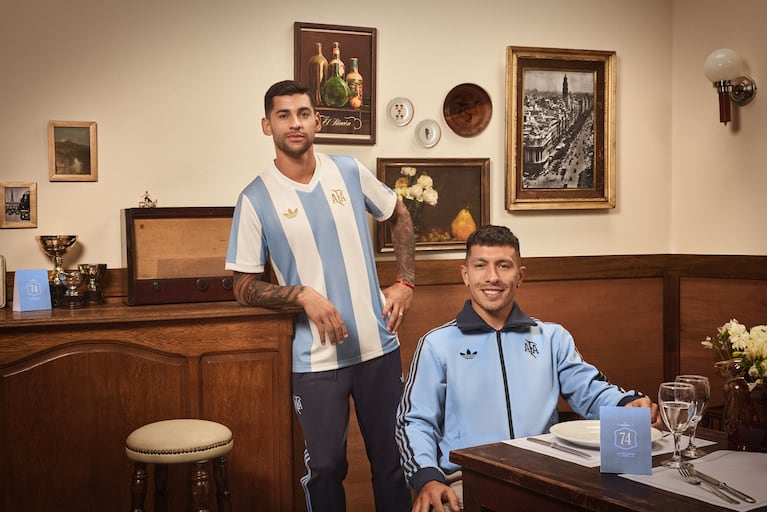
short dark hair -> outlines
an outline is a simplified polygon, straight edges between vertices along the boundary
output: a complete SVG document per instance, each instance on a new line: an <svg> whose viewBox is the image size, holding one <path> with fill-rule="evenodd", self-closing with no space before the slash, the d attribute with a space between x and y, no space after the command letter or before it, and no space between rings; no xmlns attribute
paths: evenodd
<svg viewBox="0 0 767 512"><path fill-rule="evenodd" d="M288 96L296 94L306 94L309 98L314 110L316 107L313 96L310 92L309 88L299 82L292 80L283 80L272 85L265 94L264 103L265 114L268 118L274 106L274 98L277 96Z"/></svg>
<svg viewBox="0 0 767 512"><path fill-rule="evenodd" d="M472 233L468 238L466 244L466 258L468 258L472 247L476 245L483 246L509 246L514 248L519 256L521 256L519 239L513 233L510 229L504 226L492 225L484 225Z"/></svg>

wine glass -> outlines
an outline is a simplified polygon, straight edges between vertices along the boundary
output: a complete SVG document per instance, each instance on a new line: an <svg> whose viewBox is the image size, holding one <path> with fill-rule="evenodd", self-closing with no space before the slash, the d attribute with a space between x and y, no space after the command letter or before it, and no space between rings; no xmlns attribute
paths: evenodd
<svg viewBox="0 0 767 512"><path fill-rule="evenodd" d="M695 389L695 397L694 397L696 408L695 413L691 419L689 429L689 440L687 448L681 454L690 459L698 458L706 453L695 445L696 428L702 417L710 397L710 383L707 377L699 375L681 375L676 377L676 382L684 382L693 385Z"/></svg>
<svg viewBox="0 0 767 512"><path fill-rule="evenodd" d="M674 452L672 457L662 462L662 465L673 468L680 468L683 464L679 446L679 440L682 432L687 429L695 413L695 387L691 384L684 382L665 382L660 384L658 396L658 403L663 421L672 434L674 443Z"/></svg>

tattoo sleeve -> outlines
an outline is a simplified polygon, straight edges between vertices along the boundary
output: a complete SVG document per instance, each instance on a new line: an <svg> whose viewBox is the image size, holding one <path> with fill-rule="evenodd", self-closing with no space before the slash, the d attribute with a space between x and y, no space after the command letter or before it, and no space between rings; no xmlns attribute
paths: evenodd
<svg viewBox="0 0 767 512"><path fill-rule="evenodd" d="M289 306L298 306L297 299L304 288L300 286L281 286L263 280L263 273L255 274L235 272L234 273L234 296L239 303L246 306L256 306L268 308L277 308Z"/></svg>
<svg viewBox="0 0 767 512"><path fill-rule="evenodd" d="M398 278L412 285L415 285L415 239L413 223L410 215L403 203L398 198L394 213L389 220L391 231L392 243L397 263L397 268Z"/></svg>

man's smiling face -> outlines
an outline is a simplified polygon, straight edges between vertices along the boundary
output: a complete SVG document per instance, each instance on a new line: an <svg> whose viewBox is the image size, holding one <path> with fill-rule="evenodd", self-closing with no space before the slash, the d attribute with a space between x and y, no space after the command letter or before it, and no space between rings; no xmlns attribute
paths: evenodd
<svg viewBox="0 0 767 512"><path fill-rule="evenodd" d="M500 330L512 309L516 290L522 281L526 272L526 267L521 266L520 257L515 248L511 246L490 246L476 245L471 248L464 265L460 266L464 282L469 289L473 308L490 326Z"/></svg>

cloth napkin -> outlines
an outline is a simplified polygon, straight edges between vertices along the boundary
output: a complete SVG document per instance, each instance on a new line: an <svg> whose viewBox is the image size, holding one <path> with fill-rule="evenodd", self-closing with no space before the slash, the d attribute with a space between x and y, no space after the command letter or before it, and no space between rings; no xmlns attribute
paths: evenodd
<svg viewBox="0 0 767 512"><path fill-rule="evenodd" d="M692 461L695 468L706 474L726 483L754 498L756 503L750 504L731 496L741 502L737 505L728 503L706 490L700 485L693 485L686 483L675 469L660 466L653 468L652 475L637 475L621 474L620 477L642 483L674 493L684 495L711 504L737 511L748 511L767 505L767 487L765 483L765 476L767 472L767 453L742 452L726 450L719 450Z"/></svg>
<svg viewBox="0 0 767 512"><path fill-rule="evenodd" d="M574 448L584 453L591 455L590 459L580 457L549 447L541 445L528 441L527 438L520 438L503 441L506 443L514 446L578 464L587 467L596 467L600 466L600 450L597 448L588 448L561 440L549 432L548 434L533 436L546 441L552 441L562 445ZM671 435L667 435L652 444L652 456L673 452L673 439ZM716 443L700 438L696 438L696 447L702 447L711 445ZM682 435L680 438L680 446L687 447L688 436Z"/></svg>

